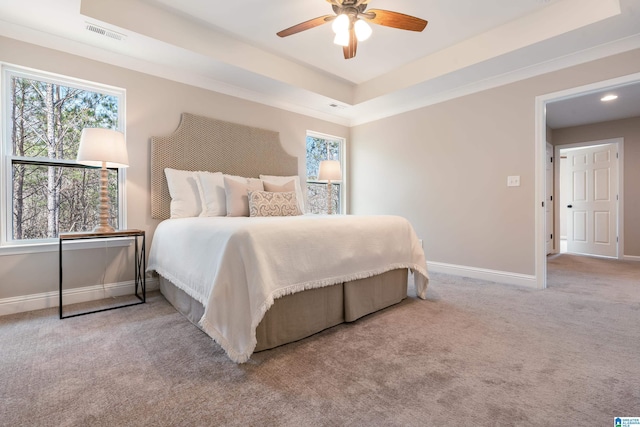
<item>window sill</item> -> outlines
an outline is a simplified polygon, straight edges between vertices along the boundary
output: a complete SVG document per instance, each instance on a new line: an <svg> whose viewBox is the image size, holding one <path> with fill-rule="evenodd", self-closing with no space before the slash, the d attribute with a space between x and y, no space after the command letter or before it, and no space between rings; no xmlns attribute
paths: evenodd
<svg viewBox="0 0 640 427"><path fill-rule="evenodd" d="M130 246L133 242L133 237L125 237L121 238L107 238L109 239L94 238L87 240L70 241L62 244L65 251L70 250L100 249L116 247L123 247ZM51 241L39 243L27 244L17 244L0 246L0 256L20 255L50 252L58 252L59 248L59 241L56 239Z"/></svg>

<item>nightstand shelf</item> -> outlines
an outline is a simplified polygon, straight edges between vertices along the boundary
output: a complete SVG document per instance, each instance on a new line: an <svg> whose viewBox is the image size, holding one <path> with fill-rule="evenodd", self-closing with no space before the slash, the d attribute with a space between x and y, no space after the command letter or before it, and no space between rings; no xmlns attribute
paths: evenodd
<svg viewBox="0 0 640 427"><path fill-rule="evenodd" d="M142 304L146 302L146 285L145 272L146 268L145 239L145 230L129 229L127 230L116 230L112 232L102 233L89 232L71 233L64 233L59 235L59 315L60 319L72 317L136 305ZM113 239L115 238L133 238L135 243L135 260L134 264L135 274L135 297L139 300L131 303L79 313L63 316L63 242L94 239ZM138 242L141 238L141 244Z"/></svg>

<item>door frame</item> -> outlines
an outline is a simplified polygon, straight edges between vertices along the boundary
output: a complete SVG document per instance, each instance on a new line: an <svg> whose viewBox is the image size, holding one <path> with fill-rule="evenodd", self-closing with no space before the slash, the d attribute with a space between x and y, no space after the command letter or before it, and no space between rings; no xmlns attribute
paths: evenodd
<svg viewBox="0 0 640 427"><path fill-rule="evenodd" d="M535 100L535 133L534 142L535 160L534 164L535 174L535 192L534 205L535 231L535 269L536 287L542 289L547 288L547 266L545 220L546 213L544 205L546 189L546 104L551 102L578 96L608 88L613 88L627 84L640 82L640 72L629 75L555 92L537 96Z"/></svg>
<svg viewBox="0 0 640 427"><path fill-rule="evenodd" d="M557 157L555 148L551 143L547 141L546 146L546 150L551 149L551 178L554 185L552 186L550 195L545 189L545 199L546 203L551 202L552 207L551 216L551 250L547 247L546 249L547 255L554 254L559 252L559 248L557 244L558 240L556 240L556 227L557 221L555 211L558 204L557 201L560 199L555 195L558 194L554 183L558 181L556 178L557 174L556 169L556 164L554 161ZM549 233L548 222L547 224L548 219L545 211L545 239ZM547 183L548 174L545 166L545 183ZM549 153L547 151L545 159L545 164L549 157Z"/></svg>
<svg viewBox="0 0 640 427"><path fill-rule="evenodd" d="M624 190L624 172L623 168L624 162L624 137L619 137L603 140L587 141L576 143L554 146L554 159L560 159L560 151L564 149L581 148L591 147L600 145L613 144L617 145L618 159L617 194L618 198L617 203L616 225L617 239L617 259L623 259L624 237ZM560 203L554 203L554 246L559 248L560 238ZM554 166L554 176L559 178L554 180L554 193L557 201L560 201L561 188L560 185L560 168L561 162L557 161Z"/></svg>

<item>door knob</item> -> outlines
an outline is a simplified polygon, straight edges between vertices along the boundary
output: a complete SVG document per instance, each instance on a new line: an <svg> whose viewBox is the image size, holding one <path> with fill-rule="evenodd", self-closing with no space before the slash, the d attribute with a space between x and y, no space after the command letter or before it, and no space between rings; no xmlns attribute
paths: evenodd
<svg viewBox="0 0 640 427"><path fill-rule="evenodd" d="M570 204L566 206L568 207L566 208L570 208L574 207Z"/></svg>

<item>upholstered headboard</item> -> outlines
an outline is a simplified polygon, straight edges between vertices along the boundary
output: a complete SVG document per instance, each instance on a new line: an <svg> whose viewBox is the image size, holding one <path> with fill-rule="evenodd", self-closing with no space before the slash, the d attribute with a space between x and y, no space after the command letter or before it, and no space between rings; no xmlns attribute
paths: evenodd
<svg viewBox="0 0 640 427"><path fill-rule="evenodd" d="M228 174L258 178L259 174L289 176L298 174L298 166L297 157L287 154L280 144L279 133L187 113L182 113L180 124L172 135L151 138L151 198L152 218L157 219L166 219L170 217L170 198L164 168L197 171L221 172Z"/></svg>

